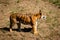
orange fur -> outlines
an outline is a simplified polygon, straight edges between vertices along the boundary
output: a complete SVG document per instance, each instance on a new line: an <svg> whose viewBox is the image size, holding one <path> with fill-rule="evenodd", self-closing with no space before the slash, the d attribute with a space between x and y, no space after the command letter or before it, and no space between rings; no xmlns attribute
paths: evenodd
<svg viewBox="0 0 60 40"><path fill-rule="evenodd" d="M37 19L41 18L42 14L40 10L39 13L32 15L26 15L17 13L13 14L10 15L10 33L12 30L12 25L13 27L15 23L16 24L18 25L18 29L20 30L21 23L26 24L30 24L31 25L33 29L33 33L36 34L37 34L37 24L36 23Z"/></svg>

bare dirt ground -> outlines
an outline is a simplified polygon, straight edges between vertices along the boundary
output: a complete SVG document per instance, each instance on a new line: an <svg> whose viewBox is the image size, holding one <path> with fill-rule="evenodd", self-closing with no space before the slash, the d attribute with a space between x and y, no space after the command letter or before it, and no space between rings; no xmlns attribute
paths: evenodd
<svg viewBox="0 0 60 40"><path fill-rule="evenodd" d="M60 9L59 9L54 5L48 2L46 2L42 0L0 0L0 40L60 40ZM47 16L46 20L42 19L41 18L38 22L38 27L39 35L36 36L31 33L31 26L29 25L24 26L26 25L21 25L23 26L20 28L26 28L21 30L23 31L19 32L17 31L17 27L16 24L13 28L13 32L11 32L13 33L9 32L9 24L10 26L9 21L9 17L11 13L21 13L25 14L34 13L38 13L39 9L43 10L42 11L43 15Z"/></svg>

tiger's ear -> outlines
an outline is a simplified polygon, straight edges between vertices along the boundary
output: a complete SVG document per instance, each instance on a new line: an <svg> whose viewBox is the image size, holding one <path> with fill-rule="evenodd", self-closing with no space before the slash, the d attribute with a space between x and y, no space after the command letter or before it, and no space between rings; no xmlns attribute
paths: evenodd
<svg viewBox="0 0 60 40"><path fill-rule="evenodd" d="M41 16L42 14L41 10L40 9L39 12Z"/></svg>
<svg viewBox="0 0 60 40"><path fill-rule="evenodd" d="M39 10L39 13L41 13L41 10Z"/></svg>

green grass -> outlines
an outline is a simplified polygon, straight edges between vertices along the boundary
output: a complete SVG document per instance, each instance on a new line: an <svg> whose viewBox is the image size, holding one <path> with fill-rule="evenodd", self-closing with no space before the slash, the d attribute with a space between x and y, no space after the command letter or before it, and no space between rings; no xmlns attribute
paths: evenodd
<svg viewBox="0 0 60 40"><path fill-rule="evenodd" d="M60 6L60 0L50 0L48 1L58 6Z"/></svg>
<svg viewBox="0 0 60 40"><path fill-rule="evenodd" d="M44 1L48 1L53 4L55 4L55 5L60 7L60 0L42 0Z"/></svg>

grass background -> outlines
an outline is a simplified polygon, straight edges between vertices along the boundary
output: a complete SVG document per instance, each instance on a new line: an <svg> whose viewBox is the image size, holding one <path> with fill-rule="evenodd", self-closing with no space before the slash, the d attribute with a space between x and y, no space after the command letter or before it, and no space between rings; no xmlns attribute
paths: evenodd
<svg viewBox="0 0 60 40"><path fill-rule="evenodd" d="M51 3L57 5L55 6L59 6L60 9L60 0L44 0L42 1L47 1Z"/></svg>
<svg viewBox="0 0 60 40"><path fill-rule="evenodd" d="M1 0L0 1L0 40L60 40L60 7L59 9L60 5L60 1L58 0L3 0L5 1ZM9 27L10 23L10 22L9 18L10 14L14 13L18 13L22 14L20 13L27 14L31 14L29 13L34 14L39 12L39 10L41 10L43 15L45 15L47 17L46 20L42 19L41 18L38 22L38 27L39 35L37 36L33 35L30 30L30 32L23 32L25 31L19 32L15 30L16 28L17 30L17 26L16 25L12 28L15 29L13 31L12 33L8 31L7 31ZM22 25L22 28L26 28L24 27L28 28L32 26L29 25Z"/></svg>

